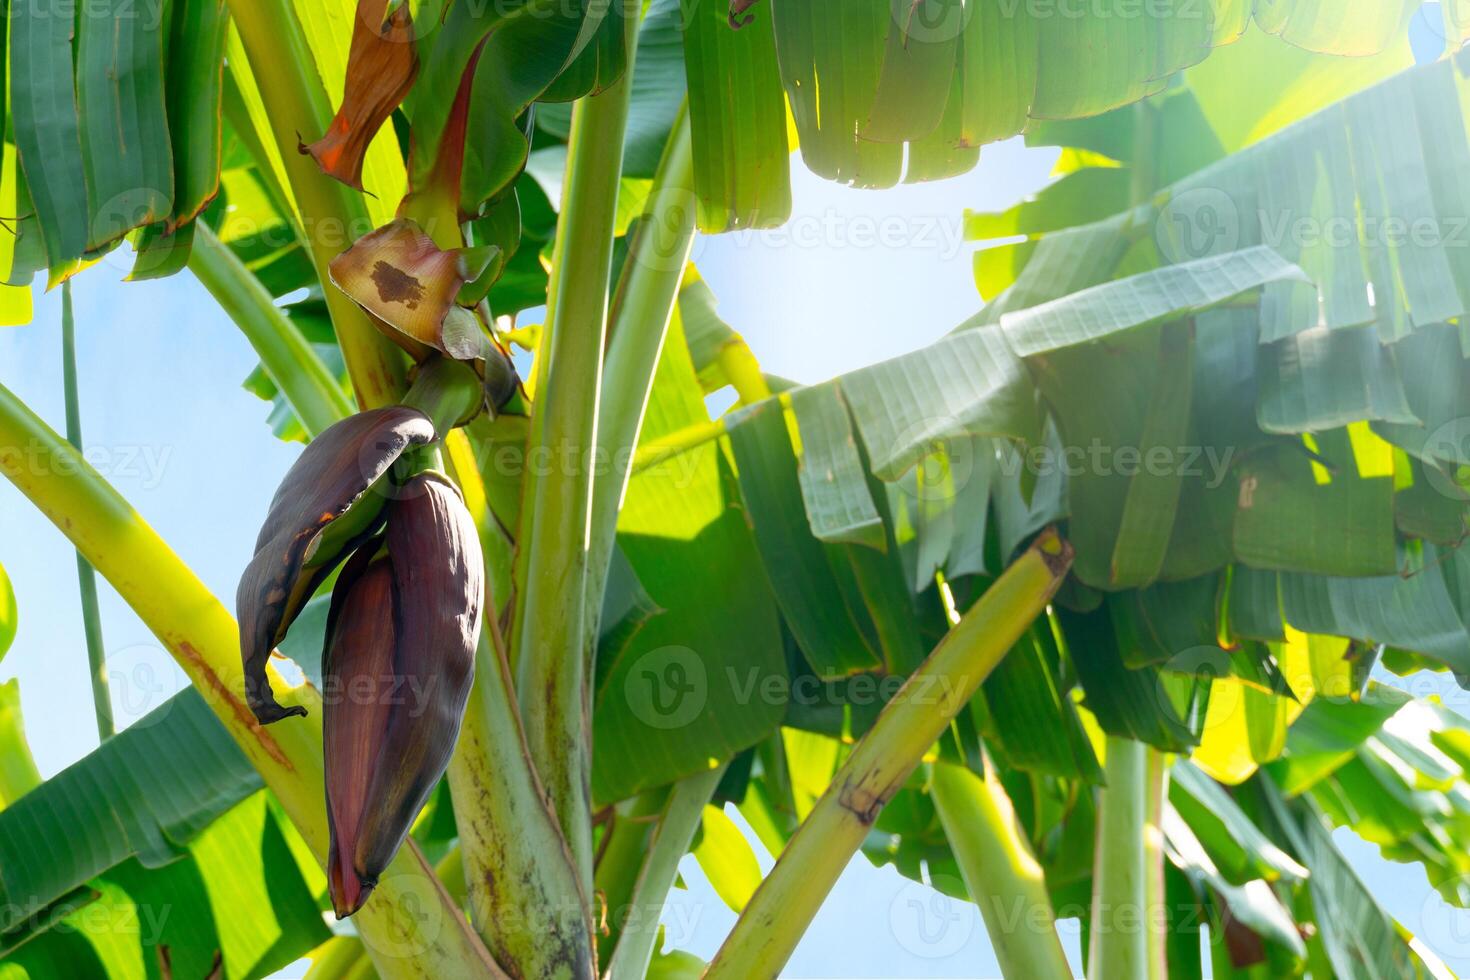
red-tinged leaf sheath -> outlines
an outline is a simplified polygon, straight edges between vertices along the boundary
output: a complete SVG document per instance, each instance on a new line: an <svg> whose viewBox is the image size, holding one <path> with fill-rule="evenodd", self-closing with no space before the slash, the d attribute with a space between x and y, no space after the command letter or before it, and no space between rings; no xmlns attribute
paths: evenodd
<svg viewBox="0 0 1470 980"><path fill-rule="evenodd" d="M444 244L453 245L461 241L457 219L462 216L461 189L470 104L474 77L485 43L482 39L470 57L461 78L438 144L425 146L417 142L411 142L408 171L410 182L409 191L400 203L398 214L402 216L425 215L448 215L457 222L452 229L431 229ZM415 180L415 159L426 153L431 164L421 180Z"/></svg>
<svg viewBox="0 0 1470 980"><path fill-rule="evenodd" d="M365 901L382 870L391 862L415 818L446 769L456 741L473 677L474 653L480 630L483 592L483 558L474 524L457 489L439 474L423 473L406 482L387 507L384 537L366 543L341 574L334 594L324 666L326 779L331 843L329 886L338 916L351 915Z"/></svg>
<svg viewBox="0 0 1470 980"><path fill-rule="evenodd" d="M279 486L258 537L255 553L238 583L236 606L247 702L260 722L268 724L288 716L306 714L302 707L284 707L277 702L266 678L266 666L272 651L311 594L342 558L376 529L383 500L369 490L410 446L428 443L435 438L434 426L423 412L404 406L390 406L358 414L329 427L308 445ZM351 510L353 519L336 525Z"/></svg>
<svg viewBox="0 0 1470 980"><path fill-rule="evenodd" d="M364 158L370 143L382 125L411 89L418 67L413 27L408 3L401 3L391 15L387 14L388 0L360 0L352 36L343 97L339 110L322 138L301 149L315 158L323 172L359 190Z"/></svg>

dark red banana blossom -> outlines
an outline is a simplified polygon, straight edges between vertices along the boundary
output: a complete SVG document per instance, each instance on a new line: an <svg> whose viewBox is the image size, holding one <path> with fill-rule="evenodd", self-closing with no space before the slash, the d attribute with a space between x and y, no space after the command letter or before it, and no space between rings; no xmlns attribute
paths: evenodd
<svg viewBox="0 0 1470 980"><path fill-rule="evenodd" d="M402 843L414 819L449 763L471 685L482 610L483 560L476 529L457 489L436 473L422 473L401 487L387 506L385 533L363 544L345 566L334 588L323 665L326 796L331 837L328 871L330 897L339 918L360 909Z"/></svg>
<svg viewBox="0 0 1470 980"><path fill-rule="evenodd" d="M410 446L425 444L436 438L433 424L423 412L404 406L392 406L360 413L329 427L310 443L287 474L274 497L256 543L256 551L241 578L236 596L247 703L262 724L306 713L301 706L284 707L277 702L265 674L271 652L314 591L352 549L377 531L386 497L381 491L393 464Z"/></svg>

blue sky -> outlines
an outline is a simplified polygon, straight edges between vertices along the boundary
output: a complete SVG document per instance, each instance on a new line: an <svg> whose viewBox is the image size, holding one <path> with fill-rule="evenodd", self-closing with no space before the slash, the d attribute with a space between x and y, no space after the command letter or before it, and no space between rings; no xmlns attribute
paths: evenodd
<svg viewBox="0 0 1470 980"><path fill-rule="evenodd" d="M230 600L271 494L300 448L277 441L266 424L267 406L239 388L256 360L240 334L188 272L158 283L122 284L122 264L105 263L81 276L75 286L84 431L90 458L218 595ZM971 249L958 238L963 208L1004 208L1045 183L1056 152L1029 150L1014 141L985 149L980 167L959 179L874 193L829 184L794 166L794 219L782 231L701 238L694 251L702 273L720 299L720 312L749 342L767 371L809 383L928 344L974 313L980 304L970 276ZM30 738L43 774L51 775L96 747L72 549L60 534L10 484L0 484L0 560L14 581L21 617L17 642L0 666L0 679L19 678ZM999 973L977 912L857 858L832 894L785 973L792 978L996 977ZM153 637L104 583L100 592L106 649L119 724L139 717L182 686L185 679ZM1382 902L1456 969L1470 969L1470 933L1465 918L1440 904L1417 866L1387 865L1368 844L1341 840ZM56 428L63 424L58 293L37 293L35 321L27 327L0 330L0 379ZM690 890L676 897L665 917L671 939L708 959L734 920L689 858L682 869ZM1076 957L1077 924L1063 922L1064 941Z"/></svg>

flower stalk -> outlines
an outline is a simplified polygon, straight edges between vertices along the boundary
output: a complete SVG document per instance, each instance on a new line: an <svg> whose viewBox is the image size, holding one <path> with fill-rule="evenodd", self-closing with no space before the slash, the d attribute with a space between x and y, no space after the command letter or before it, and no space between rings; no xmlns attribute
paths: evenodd
<svg viewBox="0 0 1470 980"><path fill-rule="evenodd" d="M1071 566L1072 549L1049 529L1018 558L945 636L879 715L788 843L772 871L760 885L707 970L706 979L777 976L850 859L865 840L883 806L896 793L956 715L1054 595Z"/></svg>
<svg viewBox="0 0 1470 980"><path fill-rule="evenodd" d="M402 400L403 405L418 409L429 418L442 440L455 428L471 418L480 410L484 395L478 377L468 365L445 357L433 356L418 367L411 387Z"/></svg>

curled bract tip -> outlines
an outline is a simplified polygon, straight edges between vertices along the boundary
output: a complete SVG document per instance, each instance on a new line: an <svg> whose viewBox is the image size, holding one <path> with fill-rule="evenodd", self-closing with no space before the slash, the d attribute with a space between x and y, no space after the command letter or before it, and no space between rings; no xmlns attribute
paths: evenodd
<svg viewBox="0 0 1470 980"><path fill-rule="evenodd" d="M342 102L326 133L316 141L299 149L313 157L325 174L362 191L362 172L367 149L385 121L411 90L418 66L410 8L406 2L390 7L389 0L360 0L353 30Z"/></svg>
<svg viewBox="0 0 1470 980"><path fill-rule="evenodd" d="M236 599L247 704L262 724L305 713L305 708L278 704L265 673L271 652L317 587L351 550L377 530L386 497L373 489L388 478L391 467L411 446L426 444L435 438L434 426L424 413L406 406L391 406L363 412L328 427L307 446L278 487L258 536L255 553L240 579Z"/></svg>

